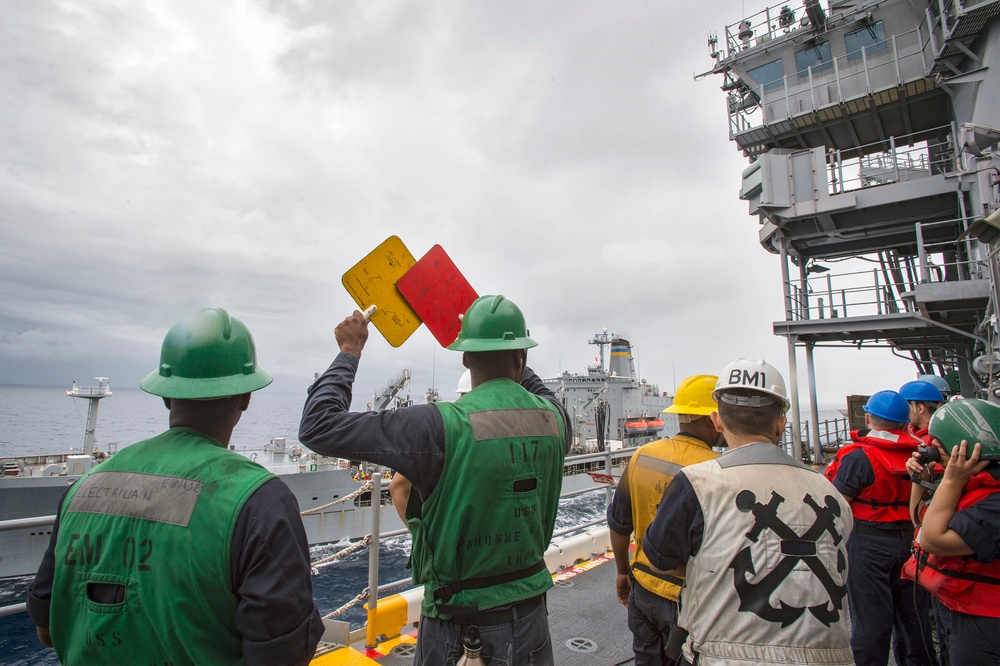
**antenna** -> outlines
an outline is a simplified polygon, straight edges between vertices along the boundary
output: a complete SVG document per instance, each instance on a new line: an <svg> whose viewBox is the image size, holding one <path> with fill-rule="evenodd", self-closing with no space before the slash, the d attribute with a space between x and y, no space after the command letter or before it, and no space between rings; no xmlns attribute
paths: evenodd
<svg viewBox="0 0 1000 666"><path fill-rule="evenodd" d="M753 38L754 32L751 26L751 21L744 19L739 25L738 39L742 42L744 50L750 49L751 44L751 39Z"/></svg>

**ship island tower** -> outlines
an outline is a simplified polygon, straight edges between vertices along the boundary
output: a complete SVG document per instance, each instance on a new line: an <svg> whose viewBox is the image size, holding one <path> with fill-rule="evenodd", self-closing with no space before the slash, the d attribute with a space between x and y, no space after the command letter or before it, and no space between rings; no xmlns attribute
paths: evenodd
<svg viewBox="0 0 1000 666"><path fill-rule="evenodd" d="M916 363L916 373L942 374L961 395L1000 401L1000 346L998 342L1000 221L1000 0L809 0L776 5L726 27L723 36L709 35L712 69L701 76L720 74L728 112L730 138L751 162L742 175L740 195L758 219L760 245L780 257L785 318L773 324L774 333L787 339L795 454L821 462L818 431L811 432L815 451L802 451L797 379L798 356L804 353L809 385L811 428L819 427L813 360L817 346L886 347Z"/></svg>

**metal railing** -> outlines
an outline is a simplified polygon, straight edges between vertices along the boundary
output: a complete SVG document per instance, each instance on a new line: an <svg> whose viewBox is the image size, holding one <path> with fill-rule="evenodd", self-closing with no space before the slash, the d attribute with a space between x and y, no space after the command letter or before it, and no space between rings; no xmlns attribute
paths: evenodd
<svg viewBox="0 0 1000 666"><path fill-rule="evenodd" d="M411 581L404 579L379 587L379 547L382 536L379 532L379 511L372 511L372 535L378 535L371 538L369 556L369 576L368 587L351 602L333 612L338 614L345 608L368 598L367 622L365 627L356 631L347 630L346 634L351 637L360 636L360 632L364 630L366 646L373 647L377 640L375 633L376 621L378 610L378 592L405 587ZM613 460L618 457L630 456L634 449L629 450L623 449L619 451L579 455L567 457L565 465L584 463L597 460L604 460L604 473L611 475L613 467ZM560 495L560 500L606 489L606 500L609 504L615 487L596 485L592 487ZM553 537L564 536L582 531L589 527L607 521L599 519L570 527L553 534ZM381 487L381 476L377 475L372 479L373 495L379 494ZM393 534L405 534L405 531L398 531ZM378 591L372 595L371 590Z"/></svg>
<svg viewBox="0 0 1000 666"><path fill-rule="evenodd" d="M914 310L913 302L902 299L893 285L887 283L882 272L878 267L867 270L825 274L820 282L826 282L817 289L807 280L805 284L799 279L789 280L789 288L792 302L791 320L796 321L882 315Z"/></svg>
<svg viewBox="0 0 1000 666"><path fill-rule="evenodd" d="M832 195L876 186L908 181L955 171L954 158L958 151L955 129L949 125L944 125L916 134L891 137L885 140L862 145L849 151L833 150L827 154L826 187L820 182L817 186ZM927 140L921 137L936 137Z"/></svg>
<svg viewBox="0 0 1000 666"><path fill-rule="evenodd" d="M0 521L0 532L18 529L24 529L42 527L51 527L54 523L56 516L53 515L35 517Z"/></svg>
<svg viewBox="0 0 1000 666"><path fill-rule="evenodd" d="M732 87L727 98L731 138L761 126L777 123L897 87L905 83L924 79L935 57L930 30L925 19L916 28L861 47L857 50L768 81L754 81L743 79ZM776 29L773 14L777 6L726 27L727 58L738 58L740 53L798 30L799 26Z"/></svg>
<svg viewBox="0 0 1000 666"><path fill-rule="evenodd" d="M936 175L949 175L957 172L956 156L960 152L957 128L951 125L943 125L917 133L893 137L860 145L849 150L827 149L825 153L818 147L772 154L767 157L773 161L786 160L789 173L795 173L795 162L805 157L815 165L810 184L811 188L795 192L795 201L814 200L868 188L921 179Z"/></svg>
<svg viewBox="0 0 1000 666"><path fill-rule="evenodd" d="M379 525L380 511L372 511L372 534L376 534L367 545L370 550L368 588L335 612L341 611L368 598L368 627L374 627L378 594L412 585L410 579L402 579L384 585L379 585L378 561L379 543L383 539L409 534L407 530L399 529L381 533ZM567 456L565 465L570 466L598 462L604 465L594 468L611 477L613 470L630 457L637 448L633 447L613 451ZM55 519L55 515L32 518L0 521L0 531L51 526ZM594 487L561 493L560 501L602 491L606 494L605 502L610 503L614 490L614 485L595 484ZM552 537L563 537L584 531L591 527L605 523L607 519L599 518L556 531ZM16 614L27 611L25 602L0 607L0 616ZM381 495L381 475L376 475L371 479L373 495ZM822 431L829 437L831 432L840 432L826 427ZM349 632L354 639L365 629ZM786 437L785 449L790 451L790 438ZM808 440L808 427L803 431L803 440ZM374 637L365 637L369 643ZM371 594L369 590L376 590L376 594Z"/></svg>
<svg viewBox="0 0 1000 666"><path fill-rule="evenodd" d="M989 263L983 246L975 237L968 237L959 241L940 241L936 242L924 239L927 233L944 225L949 225L958 222L962 232L968 229L968 219L961 219L949 221L918 224L916 228L918 271L917 281L922 285L937 282L960 282L972 280L990 280Z"/></svg>
<svg viewBox="0 0 1000 666"><path fill-rule="evenodd" d="M81 396L111 396L110 386L92 387L84 387L76 386L67 394L72 397Z"/></svg>
<svg viewBox="0 0 1000 666"><path fill-rule="evenodd" d="M747 17L736 23L726 26L725 31L727 56L731 57L740 52L798 30L802 27L801 21L795 22L798 17L794 13L790 16L782 11L782 7L788 7L790 3L779 3Z"/></svg>
<svg viewBox="0 0 1000 666"><path fill-rule="evenodd" d="M0 521L0 532L9 531L19 529L26 529L42 527L51 527L55 521L56 515L49 515L29 518ZM0 607L0 617L19 613L27 611L26 603L19 603Z"/></svg>
<svg viewBox="0 0 1000 666"><path fill-rule="evenodd" d="M924 239L933 235L933 231L949 226L960 232L967 228L967 219L957 218L951 220L914 224L916 256L892 257L893 261L877 268L842 272L828 272L818 276L790 279L788 283L791 302L791 321L814 320L869 316L918 311L917 305L910 296L919 285L943 282L957 282L989 279L989 261L982 255L979 242L971 237L961 240L932 241Z"/></svg>
<svg viewBox="0 0 1000 666"><path fill-rule="evenodd" d="M849 419L845 418L827 419L818 422L819 445L821 450L832 447L839 447L841 443L850 440L850 432ZM779 443L789 455L794 456L794 447L793 426L790 421L786 426L781 439ZM800 423L800 432L798 441L808 443L808 448L803 444L803 449L810 452L815 450L815 445L810 442L811 426L809 420L805 420Z"/></svg>
<svg viewBox="0 0 1000 666"><path fill-rule="evenodd" d="M22 603L14 604L6 606L0 607L0 617L4 616L17 614L23 612L27 612L27 607L26 603Z"/></svg>

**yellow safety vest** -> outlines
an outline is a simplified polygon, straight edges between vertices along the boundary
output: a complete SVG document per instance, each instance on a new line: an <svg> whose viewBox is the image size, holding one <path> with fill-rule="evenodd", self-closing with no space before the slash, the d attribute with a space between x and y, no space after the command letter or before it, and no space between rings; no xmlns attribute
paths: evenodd
<svg viewBox="0 0 1000 666"><path fill-rule="evenodd" d="M655 441L641 446L633 455L628 467L628 481L636 546L633 554L632 571L635 580L646 589L662 597L676 601L684 578L657 574L651 569L649 561L642 549L642 540L648 525L652 522L664 491L680 469L686 466L715 458L719 456L708 444L694 437L682 434L669 439Z"/></svg>

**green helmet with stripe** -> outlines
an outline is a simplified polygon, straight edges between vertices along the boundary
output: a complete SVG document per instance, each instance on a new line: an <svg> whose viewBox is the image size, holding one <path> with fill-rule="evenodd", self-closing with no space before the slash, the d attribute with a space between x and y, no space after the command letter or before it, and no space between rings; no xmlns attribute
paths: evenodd
<svg viewBox="0 0 1000 666"><path fill-rule="evenodd" d="M169 330L162 343L159 367L141 380L140 387L146 392L163 397L177 399L213 399L248 393L263 388L271 383L272 375L257 365L255 346L252 336L245 325L222 308L202 308L186 319L176 324Z"/></svg>
<svg viewBox="0 0 1000 666"><path fill-rule="evenodd" d="M949 452L963 440L967 441L970 447L976 443L981 444L981 460L1000 460L1000 406L982 399L969 398L949 402L935 411L931 418L929 426L929 434L940 442L945 449Z"/></svg>
<svg viewBox="0 0 1000 666"><path fill-rule="evenodd" d="M462 319L461 329L455 341L447 347L451 350L469 352L481 352L528 349L537 346L536 342L530 338L523 314L516 304L501 295L490 295L480 297L471 304Z"/></svg>

